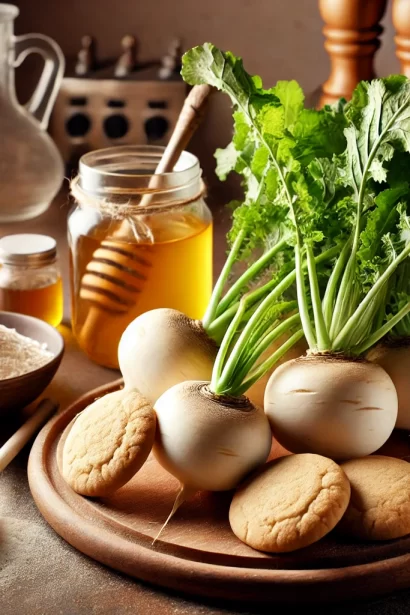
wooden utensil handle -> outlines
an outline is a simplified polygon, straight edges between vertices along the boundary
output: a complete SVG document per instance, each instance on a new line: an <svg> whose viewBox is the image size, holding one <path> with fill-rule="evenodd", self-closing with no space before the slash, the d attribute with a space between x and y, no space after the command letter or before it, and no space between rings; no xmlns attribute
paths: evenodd
<svg viewBox="0 0 410 615"><path fill-rule="evenodd" d="M192 89L185 100L174 130L161 159L149 184L149 189L154 189L159 185L159 180L158 176L163 173L171 172L183 151L201 122L205 114L209 96L213 88L207 85L196 85ZM152 194L148 193L141 198L140 206L147 207L152 199Z"/></svg>
<svg viewBox="0 0 410 615"><path fill-rule="evenodd" d="M190 92L185 100L184 104L169 142L159 163L155 173L158 174L172 171L172 170L180 155L190 140L204 116L209 95L212 89L209 85L196 85Z"/></svg>
<svg viewBox="0 0 410 615"><path fill-rule="evenodd" d="M48 417L58 409L58 404L50 399L44 399L38 405L34 413L9 439L0 449L0 472L6 468L8 464L12 461L36 432L39 428L45 422Z"/></svg>

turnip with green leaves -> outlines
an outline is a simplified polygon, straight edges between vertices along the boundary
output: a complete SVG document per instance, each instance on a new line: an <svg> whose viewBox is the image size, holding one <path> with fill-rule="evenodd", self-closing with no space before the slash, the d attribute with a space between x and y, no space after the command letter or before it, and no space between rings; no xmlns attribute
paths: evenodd
<svg viewBox="0 0 410 615"><path fill-rule="evenodd" d="M390 376L380 367L361 358L366 351L383 337L410 312L409 299L387 318L386 305L390 284L400 264L405 262L410 253L409 220L407 212L408 184L397 183L394 171L396 150L410 151L407 135L410 129L410 83L404 78L395 77L359 85L345 111L349 124L345 131L347 142L346 152L335 162L341 179L351 191L345 215L352 216L352 233L336 262L322 298L313 259L315 244L312 230L304 220L298 192L293 185L291 210L297 231L295 254L298 269L297 280L298 302L302 325L311 351L309 356L284 365L272 375L265 393L265 409L277 439L291 450L297 452L316 452L338 459L365 456L380 448L389 437L396 423L398 404L396 389ZM308 287L301 266L303 257L308 263ZM349 205L349 200L355 208L354 216ZM341 216L344 212L336 207Z"/></svg>
<svg viewBox="0 0 410 615"><path fill-rule="evenodd" d="M188 79L191 84L207 83L224 90L237 101L240 115L251 134L259 158L266 161L265 175L270 177L270 201L286 209L294 230L294 270L290 273L296 281L297 301L302 327L310 349L308 356L284 365L271 378L265 393L265 409L275 436L289 449L296 452L314 452L339 459L367 455L380 447L392 432L397 417L397 395L392 381L383 369L365 361L362 355L410 312L409 300L387 317L386 303L393 274L410 254L410 243L405 230L408 226L407 203L409 192L408 185L397 179L397 156L404 152L409 162L410 106L410 85L407 79L399 76L360 84L354 93L352 102L343 107L345 150L331 160L323 159L319 144L332 144L332 126L318 123L318 116L303 109L295 101L303 96L295 83L293 93L282 106L271 104L265 107L261 98L259 106L249 106L249 83L260 83L245 73L241 61L209 44L191 50ZM276 288L264 297L240 334L239 342L245 345L270 309L270 301L277 301ZM321 257L329 251L329 236L338 247L331 270L318 267ZM317 127L303 140L308 123Z"/></svg>

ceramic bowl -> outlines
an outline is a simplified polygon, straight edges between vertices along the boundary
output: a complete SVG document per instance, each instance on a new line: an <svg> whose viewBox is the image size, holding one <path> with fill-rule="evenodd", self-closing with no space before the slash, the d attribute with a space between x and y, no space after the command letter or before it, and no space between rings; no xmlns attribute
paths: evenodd
<svg viewBox="0 0 410 615"><path fill-rule="evenodd" d="M16 377L0 380L0 414L4 414L11 410L24 407L36 399L43 392L54 376L60 364L64 350L64 341L61 335L54 327L39 319L22 314L0 311L0 324L14 329L20 334L31 338L47 345L47 349L55 356L47 363L41 367L25 374Z"/></svg>

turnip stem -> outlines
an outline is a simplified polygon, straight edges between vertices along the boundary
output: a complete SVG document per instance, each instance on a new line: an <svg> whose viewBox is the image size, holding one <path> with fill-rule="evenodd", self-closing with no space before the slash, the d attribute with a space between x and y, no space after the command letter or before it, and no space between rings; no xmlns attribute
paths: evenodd
<svg viewBox="0 0 410 615"><path fill-rule="evenodd" d="M250 362L252 365L256 363L257 359L261 356L266 349L284 333L291 328L296 324L300 324L300 317L298 312L292 316L288 317L285 321L275 327L267 334L266 334L258 344L252 354Z"/></svg>
<svg viewBox="0 0 410 615"><path fill-rule="evenodd" d="M245 236L245 231L241 230L234 242L227 259L215 285L212 295L205 314L202 321L205 329L207 329L214 318L215 317L217 308L225 285L230 274Z"/></svg>
<svg viewBox="0 0 410 615"><path fill-rule="evenodd" d="M370 336L366 340L362 345L354 349L355 354L359 355L362 354L375 344L381 339L408 314L410 313L410 302L405 306L391 318L381 327L377 330Z"/></svg>
<svg viewBox="0 0 410 615"><path fill-rule="evenodd" d="M311 322L306 292L303 267L302 264L302 258L300 242L299 239L295 247L295 259L296 281L298 303L300 316L303 330L310 349L315 350L317 344Z"/></svg>
<svg viewBox="0 0 410 615"><path fill-rule="evenodd" d="M225 311L222 315L217 318L208 326L206 330L209 336L219 344L223 337L231 320L235 315L239 307L240 301L237 301ZM261 299L267 296L270 291L276 286L277 282L276 280L272 280L248 294L249 305L257 303ZM294 280L289 282L289 286L291 286Z"/></svg>
<svg viewBox="0 0 410 615"><path fill-rule="evenodd" d="M248 294L249 306L262 299L261 304L270 294L270 292L274 292L279 284L281 285L281 294L291 286L296 281L296 272L294 268L279 282L274 279L268 282L264 285ZM227 309L224 313L213 321L206 329L209 336L219 344L224 336L230 321L235 315L239 306L239 301ZM334 246L314 258L317 265L329 261L336 256L340 251L339 246ZM274 301L278 296L275 291ZM305 269L306 265L304 262L303 266ZM270 307L272 302L268 302Z"/></svg>
<svg viewBox="0 0 410 615"><path fill-rule="evenodd" d="M323 310L325 322L328 332L331 326L333 313L334 313L334 304L337 286L344 269L351 247L351 238L344 246L338 258L328 281L323 302Z"/></svg>
<svg viewBox="0 0 410 615"><path fill-rule="evenodd" d="M256 364L258 360L269 346L295 325L300 323L300 318L299 314L295 314L273 328L259 343L246 362L243 367L237 375L235 373L235 379L232 383L230 388L233 390L240 386L243 380Z"/></svg>
<svg viewBox="0 0 410 615"><path fill-rule="evenodd" d="M261 320L259 324L255 327L248 341L249 346L247 356L255 353L258 346L267 335L283 322L284 316L290 312L297 310L297 300L292 301L276 303L272 312L268 311ZM300 319L298 311L296 315L300 322Z"/></svg>
<svg viewBox="0 0 410 615"><path fill-rule="evenodd" d="M318 350L321 351L328 350L330 346L330 341L325 322L323 313L316 268L312 246L308 244L306 246L306 250L310 292L312 299L312 303L314 318Z"/></svg>
<svg viewBox="0 0 410 615"><path fill-rule="evenodd" d="M225 334L220 348L217 355L212 373L211 386L211 390L217 394L219 379L224 365L224 361L227 354L233 338L247 308L246 297L242 297L239 307L235 316L231 322Z"/></svg>
<svg viewBox="0 0 410 615"><path fill-rule="evenodd" d="M374 324L375 318L380 311L382 314L382 321L377 328L381 327L384 320L384 310L380 310L380 306L379 302L376 298L368 305L357 327L350 330L350 334L346 342L346 347L350 349L355 347L368 337L375 328Z"/></svg>
<svg viewBox="0 0 410 615"><path fill-rule="evenodd" d="M301 329L295 333L278 349L255 370L253 374L252 373L248 379L244 381L241 387L237 391L237 395L244 394L250 387L267 373L300 339L304 336L304 331Z"/></svg>
<svg viewBox="0 0 410 615"><path fill-rule="evenodd" d="M221 315L232 303L240 293L244 286L269 264L273 257L287 245L287 240L282 239L265 253L243 273L227 292L219 304L216 313L217 317Z"/></svg>
<svg viewBox="0 0 410 615"><path fill-rule="evenodd" d="M387 282L398 266L410 253L410 243L386 269L370 290L346 323L333 344L333 349L345 349L346 339L350 332L350 330L355 328L362 317L371 301L375 298Z"/></svg>
<svg viewBox="0 0 410 615"><path fill-rule="evenodd" d="M254 330L254 328L267 311L289 286L288 279L291 275L294 279L295 272L290 273L276 287L259 305L249 320L239 337L236 343L231 351L225 367L228 373L232 371L238 363L238 360L247 344ZM235 325L235 332L239 324L238 312L234 319ZM225 344L228 333L224 336L223 344ZM217 378L212 384L217 386ZM218 354L217 361L219 357L221 350ZM219 379L220 374L219 372L218 377ZM229 341L233 338L231 337Z"/></svg>
<svg viewBox="0 0 410 615"><path fill-rule="evenodd" d="M260 303L242 331L230 352L224 368L223 363L227 354L227 350L239 325L244 312L238 316L238 308L229 328L233 325L228 338L228 332L223 340L224 348L224 356L219 351L216 362L218 363L217 369L214 367L212 383L212 390L218 386L218 381L223 369L227 369L226 373L232 373L237 368L238 362L251 338L257 325L268 311L288 288L293 284L296 278L296 270L293 270L280 281L275 284L273 289ZM316 264L327 261L336 256L339 250L337 245L315 258ZM253 293L249 293L246 297L246 308L253 299Z"/></svg>
<svg viewBox="0 0 410 615"><path fill-rule="evenodd" d="M356 263L355 257L351 255L347 263L337 295L333 311L333 315L330 330L330 338L333 340L337 335L348 319L352 315L348 311L347 306L351 306L351 290L354 284L354 278Z"/></svg>

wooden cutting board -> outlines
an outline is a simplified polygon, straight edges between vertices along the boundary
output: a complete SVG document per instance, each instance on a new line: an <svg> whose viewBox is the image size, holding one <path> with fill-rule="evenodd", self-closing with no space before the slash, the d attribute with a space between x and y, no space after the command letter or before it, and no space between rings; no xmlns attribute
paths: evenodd
<svg viewBox="0 0 410 615"><path fill-rule="evenodd" d="M272 555L258 552L241 543L230 530L228 516L231 493L201 493L184 504L154 546L152 541L170 511L178 486L177 481L169 475L150 457L140 472L126 485L109 498L92 499L79 496L66 485L59 472L57 462L65 436L64 431L73 417L96 398L119 388L122 382L118 381L88 393L48 423L37 437L30 455L28 473L31 492L41 513L58 534L80 551L106 565L144 581L192 595L256 602L280 601L288 603L323 602L372 596L410 586L410 537L388 542L372 543L348 542L334 532L314 545L290 554ZM408 435L398 432L383 452L404 458L409 455ZM284 454L277 446L272 455Z"/></svg>

